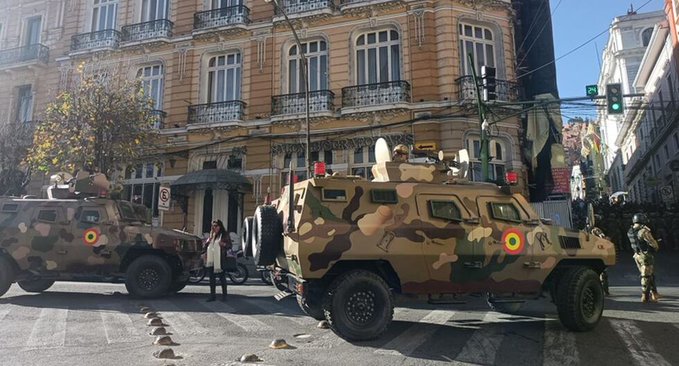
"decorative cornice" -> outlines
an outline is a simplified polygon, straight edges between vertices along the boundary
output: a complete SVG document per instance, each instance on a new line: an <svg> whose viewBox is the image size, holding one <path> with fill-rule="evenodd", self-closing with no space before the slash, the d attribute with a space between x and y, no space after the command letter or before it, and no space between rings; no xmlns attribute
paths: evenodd
<svg viewBox="0 0 679 366"><path fill-rule="evenodd" d="M409 134L394 134L374 137L370 136L349 138L348 139L315 141L311 143L310 151L341 150L352 150L358 148L371 146L375 144L378 138L383 137L391 147L400 144L412 145L414 141L413 135ZM305 144L301 143L289 143L287 144L281 144L273 145L271 151L272 155L278 155L292 153L304 153L305 149Z"/></svg>

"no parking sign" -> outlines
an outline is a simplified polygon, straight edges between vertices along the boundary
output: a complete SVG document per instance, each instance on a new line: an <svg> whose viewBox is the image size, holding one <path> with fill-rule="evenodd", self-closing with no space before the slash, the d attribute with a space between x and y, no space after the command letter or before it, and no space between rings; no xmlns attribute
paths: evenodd
<svg viewBox="0 0 679 366"><path fill-rule="evenodd" d="M170 204L171 192L170 187L160 187L159 189L158 204L158 209L161 210L169 210L170 206Z"/></svg>

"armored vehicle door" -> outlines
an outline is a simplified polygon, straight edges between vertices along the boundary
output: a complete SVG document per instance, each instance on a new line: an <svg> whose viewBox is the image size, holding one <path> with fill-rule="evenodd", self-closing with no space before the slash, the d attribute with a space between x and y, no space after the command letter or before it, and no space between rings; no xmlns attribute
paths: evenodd
<svg viewBox="0 0 679 366"><path fill-rule="evenodd" d="M110 247L111 222L109 219L105 206L95 205L84 205L77 208L73 220L72 231L75 238L71 245L73 265L77 267L77 271L83 273L104 272L117 269L113 266L113 254Z"/></svg>
<svg viewBox="0 0 679 366"><path fill-rule="evenodd" d="M483 267L482 272L490 279L487 290L498 292L517 290L501 284L505 281L512 286L520 286L520 290L528 292L539 289L541 282L529 280L535 275L533 266L535 253L533 245L529 245L527 238L532 230L539 226L539 220L533 222L529 214L513 196L478 196L477 203L482 226L493 230L482 248Z"/></svg>
<svg viewBox="0 0 679 366"><path fill-rule="evenodd" d="M474 271L474 243L468 240L468 232L478 224L470 224L477 221L463 204L458 196L449 194L418 194L417 199L418 212L422 220L422 227L418 228L424 236L423 251L429 272L433 280L440 284L438 292L451 293L466 292L464 283L468 282L474 277L468 275L469 270Z"/></svg>
<svg viewBox="0 0 679 366"><path fill-rule="evenodd" d="M64 271L63 264L67 261L68 255L67 242L69 238L68 234L69 230L69 223L66 219L63 208L53 204L46 205L38 205L32 210L30 223L26 229L26 244L30 246L30 252L28 256L29 268L40 272L49 271Z"/></svg>

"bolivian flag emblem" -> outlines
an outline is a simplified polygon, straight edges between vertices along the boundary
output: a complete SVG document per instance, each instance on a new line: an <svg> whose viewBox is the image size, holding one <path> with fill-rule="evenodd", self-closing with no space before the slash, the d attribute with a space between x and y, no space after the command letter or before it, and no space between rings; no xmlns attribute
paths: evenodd
<svg viewBox="0 0 679 366"><path fill-rule="evenodd" d="M525 236L519 229L511 228L504 231L502 236L503 248L507 254L513 255L522 254L525 244Z"/></svg>
<svg viewBox="0 0 679 366"><path fill-rule="evenodd" d="M90 245L91 246L97 243L100 234L98 230L94 228L86 229L83 235L83 240L86 245Z"/></svg>

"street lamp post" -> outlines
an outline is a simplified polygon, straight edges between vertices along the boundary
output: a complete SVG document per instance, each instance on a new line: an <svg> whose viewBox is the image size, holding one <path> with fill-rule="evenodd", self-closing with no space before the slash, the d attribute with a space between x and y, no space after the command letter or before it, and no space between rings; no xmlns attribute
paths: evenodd
<svg viewBox="0 0 679 366"><path fill-rule="evenodd" d="M309 87L307 59L298 35L292 23L283 9L280 5L278 0L263 0L268 3L272 2L276 10L278 10L283 16L287 25L288 25L292 32L299 51L301 64L302 67L301 74L303 81L305 97L305 117L306 139L306 149L305 149L307 173L307 178L312 177L312 172L310 152L310 113L309 102L310 98L309 93ZM292 170L289 174L293 174Z"/></svg>

